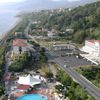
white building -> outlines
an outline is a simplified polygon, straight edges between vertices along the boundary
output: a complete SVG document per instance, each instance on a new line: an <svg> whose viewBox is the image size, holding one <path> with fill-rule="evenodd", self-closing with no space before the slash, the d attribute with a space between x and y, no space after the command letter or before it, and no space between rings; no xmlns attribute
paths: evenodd
<svg viewBox="0 0 100 100"><path fill-rule="evenodd" d="M75 48L75 46L68 44L54 44L53 46L53 50L74 50Z"/></svg>
<svg viewBox="0 0 100 100"><path fill-rule="evenodd" d="M89 53L91 56L100 57L100 40L86 40L85 43L85 45L82 49L82 51Z"/></svg>
<svg viewBox="0 0 100 100"><path fill-rule="evenodd" d="M48 31L48 38L58 38L58 34L54 32L50 31Z"/></svg>
<svg viewBox="0 0 100 100"><path fill-rule="evenodd" d="M70 33L70 34L74 32L74 29L68 29L67 27L66 32Z"/></svg>
<svg viewBox="0 0 100 100"><path fill-rule="evenodd" d="M21 54L27 51L28 51L28 49L27 40L23 39L15 39L14 41L13 39L13 43L12 50L13 54Z"/></svg>

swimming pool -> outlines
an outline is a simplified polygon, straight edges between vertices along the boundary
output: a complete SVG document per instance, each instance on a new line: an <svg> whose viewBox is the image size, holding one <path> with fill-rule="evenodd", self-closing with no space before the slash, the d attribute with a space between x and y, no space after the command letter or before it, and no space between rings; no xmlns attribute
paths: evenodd
<svg viewBox="0 0 100 100"><path fill-rule="evenodd" d="M47 100L47 98L48 97L37 94L27 94L29 95L25 95L23 96L18 98L17 100Z"/></svg>

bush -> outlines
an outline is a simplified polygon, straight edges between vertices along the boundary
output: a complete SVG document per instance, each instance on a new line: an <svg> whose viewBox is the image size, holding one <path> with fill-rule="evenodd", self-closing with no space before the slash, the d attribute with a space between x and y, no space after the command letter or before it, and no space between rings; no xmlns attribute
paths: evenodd
<svg viewBox="0 0 100 100"><path fill-rule="evenodd" d="M4 89L5 90L3 86L0 86L0 95L1 97L4 93Z"/></svg>

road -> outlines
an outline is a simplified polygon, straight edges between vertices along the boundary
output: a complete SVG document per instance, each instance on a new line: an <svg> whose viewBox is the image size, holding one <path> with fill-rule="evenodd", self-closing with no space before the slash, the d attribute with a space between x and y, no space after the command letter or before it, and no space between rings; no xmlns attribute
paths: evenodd
<svg viewBox="0 0 100 100"><path fill-rule="evenodd" d="M50 51L49 53L50 61L53 62L57 63L58 64L60 68L64 69L66 72L67 73L77 82L83 87L84 87L85 90L89 92L87 93L90 93L96 100L100 100L100 88L99 88L94 85L88 80L83 76L77 72L73 69L73 62L75 66L75 62L77 61L76 65L79 64L85 65L84 64L84 63L87 64L92 64L87 62L80 63L80 61L84 61L84 59L82 60L76 59L78 58L73 58L73 55L72 58L66 57L60 57L56 55L57 56L52 57L53 55ZM64 66L66 63L66 69ZM70 65L71 66L68 65L69 63ZM67 59L67 63L66 61Z"/></svg>
<svg viewBox="0 0 100 100"><path fill-rule="evenodd" d="M29 38L28 31L29 31L29 27L31 23L29 22L24 31L24 34L27 39Z"/></svg>
<svg viewBox="0 0 100 100"><path fill-rule="evenodd" d="M6 53L5 58L5 74L4 75L6 78L9 73L8 69L9 71L9 58L8 57L9 53ZM7 95L11 93L11 81L9 80L5 80L5 94Z"/></svg>

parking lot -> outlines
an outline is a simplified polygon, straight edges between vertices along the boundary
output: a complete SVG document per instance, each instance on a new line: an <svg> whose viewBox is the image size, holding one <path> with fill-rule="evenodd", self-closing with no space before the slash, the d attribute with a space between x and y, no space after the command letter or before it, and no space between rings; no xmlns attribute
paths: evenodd
<svg viewBox="0 0 100 100"><path fill-rule="evenodd" d="M50 53L51 57L50 58L52 59L48 59L52 62L55 62L61 65L66 65L68 67L74 67L85 66L92 65L90 61L88 61L84 58L80 57L79 59L76 55L72 55L71 52L69 51L70 52L62 51L51 51ZM67 54L70 53L71 55L65 55L67 52Z"/></svg>

